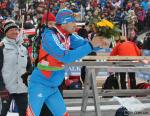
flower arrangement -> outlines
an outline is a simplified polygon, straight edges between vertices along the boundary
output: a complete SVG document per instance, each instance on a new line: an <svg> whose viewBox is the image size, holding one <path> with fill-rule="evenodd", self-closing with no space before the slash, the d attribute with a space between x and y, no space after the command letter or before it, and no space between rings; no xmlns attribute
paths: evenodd
<svg viewBox="0 0 150 116"><path fill-rule="evenodd" d="M114 26L113 23L109 22L110 21L103 19L105 20L103 20L99 22L97 22L97 26L100 27L106 27L106 26L111 28L112 30Z"/></svg>
<svg viewBox="0 0 150 116"><path fill-rule="evenodd" d="M114 23L109 21L105 19L102 20L95 23L95 25L96 31L99 36L102 36L109 39L110 38L114 36L116 36L120 35L121 30L118 28L118 26L114 24Z"/></svg>

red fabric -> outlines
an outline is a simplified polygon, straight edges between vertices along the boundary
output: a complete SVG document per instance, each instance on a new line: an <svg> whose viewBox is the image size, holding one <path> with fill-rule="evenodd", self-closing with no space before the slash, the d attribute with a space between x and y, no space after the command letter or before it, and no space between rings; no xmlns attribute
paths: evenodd
<svg viewBox="0 0 150 116"><path fill-rule="evenodd" d="M61 31L64 36L65 34L66 39L69 35L70 34L66 31L62 29L60 25L57 25L57 28Z"/></svg>
<svg viewBox="0 0 150 116"><path fill-rule="evenodd" d="M42 49L42 46L40 46L39 55L39 60L41 60L42 59L48 62L48 66L62 67L64 64L56 59L50 55L49 55L44 59L42 58L45 57L47 54L47 52ZM51 72L50 71L46 71L42 70L41 72L45 77L49 78L51 74ZM57 26L58 29L63 33L66 38L68 37L69 33L68 33L61 28L61 26ZM63 42L64 41L60 38L59 38L61 42L62 44ZM57 57L61 57L63 56L59 56Z"/></svg>
<svg viewBox="0 0 150 116"><path fill-rule="evenodd" d="M47 61L48 62L48 66L62 67L63 63L59 61L53 57L49 55L44 59L43 57L45 57L47 55L47 51L46 53L42 48L43 47L40 47L39 56L39 60L41 60L41 59ZM47 78L50 78L52 72L50 71L48 71L40 70L43 75ZM42 61L40 61L40 62L41 62ZM43 59L42 59L42 58L43 58Z"/></svg>
<svg viewBox="0 0 150 116"><path fill-rule="evenodd" d="M137 84L137 89L150 89L150 84L148 83L141 83Z"/></svg>
<svg viewBox="0 0 150 116"><path fill-rule="evenodd" d="M28 35L35 35L36 33L36 29L26 29L22 31L24 32L24 33Z"/></svg>
<svg viewBox="0 0 150 116"><path fill-rule="evenodd" d="M50 12L48 14L48 21L52 21L55 22L56 21L56 17ZM42 18L42 22L43 24L46 23L47 17L47 12L45 13L44 14Z"/></svg>
<svg viewBox="0 0 150 116"><path fill-rule="evenodd" d="M32 57L32 46L28 47L28 52L30 57Z"/></svg>
<svg viewBox="0 0 150 116"><path fill-rule="evenodd" d="M66 86L70 86L73 82L78 82L80 80L80 76L68 76L70 77L66 80L65 81Z"/></svg>
<svg viewBox="0 0 150 116"><path fill-rule="evenodd" d="M81 28L77 27L75 30L75 32L77 32L78 33Z"/></svg>
<svg viewBox="0 0 150 116"><path fill-rule="evenodd" d="M69 116L69 113L67 112L63 115L65 116Z"/></svg>
<svg viewBox="0 0 150 116"><path fill-rule="evenodd" d="M111 56L118 56L116 55L121 56L140 56L141 54L141 52L139 48L138 48L134 42L126 41L127 42L119 43L113 48L113 49L110 55Z"/></svg>
<svg viewBox="0 0 150 116"><path fill-rule="evenodd" d="M42 59L48 61L49 62L49 66L53 66L62 67L63 63L59 61L53 57L49 55L44 59ZM47 52L42 49L42 45L40 48L39 55L39 60L42 60L40 59L47 55Z"/></svg>
<svg viewBox="0 0 150 116"><path fill-rule="evenodd" d="M7 2L2 2L0 5L0 9L5 9L7 6Z"/></svg>
<svg viewBox="0 0 150 116"><path fill-rule="evenodd" d="M80 80L80 76L74 76L70 75L69 78L70 79L76 79Z"/></svg>
<svg viewBox="0 0 150 116"><path fill-rule="evenodd" d="M145 15L145 11L143 10L141 10L137 12L138 18L137 16L138 20L143 21L144 21Z"/></svg>
<svg viewBox="0 0 150 116"><path fill-rule="evenodd" d="M60 3L64 3L68 1L66 0L59 0Z"/></svg>
<svg viewBox="0 0 150 116"><path fill-rule="evenodd" d="M53 72L49 71L40 70L43 75L47 78L51 78L50 77L52 73Z"/></svg>
<svg viewBox="0 0 150 116"><path fill-rule="evenodd" d="M3 32L0 28L0 33L4 33Z"/></svg>
<svg viewBox="0 0 150 116"><path fill-rule="evenodd" d="M97 1L98 0L94 0L93 2L93 6L94 8L98 6Z"/></svg>
<svg viewBox="0 0 150 116"><path fill-rule="evenodd" d="M35 116L30 105L28 105L26 112L26 116Z"/></svg>
<svg viewBox="0 0 150 116"><path fill-rule="evenodd" d="M78 79L68 79L66 80L65 81L65 85L68 87L69 86L74 82L78 82L80 80Z"/></svg>
<svg viewBox="0 0 150 116"><path fill-rule="evenodd" d="M65 79L65 84L67 87L70 86L71 83L73 83L73 81L68 79L66 81Z"/></svg>
<svg viewBox="0 0 150 116"><path fill-rule="evenodd" d="M59 38L61 42L64 46L65 48L69 50L70 48L70 40L68 36L69 36L69 33L63 29L62 30L61 26L57 25L57 27L61 33L65 36L65 38L62 38L59 32L58 34L57 32L57 35Z"/></svg>

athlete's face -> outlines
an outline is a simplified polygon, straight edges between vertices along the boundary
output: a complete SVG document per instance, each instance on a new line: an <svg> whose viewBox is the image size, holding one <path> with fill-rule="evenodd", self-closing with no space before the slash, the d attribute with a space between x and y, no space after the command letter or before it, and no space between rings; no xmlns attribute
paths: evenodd
<svg viewBox="0 0 150 116"><path fill-rule="evenodd" d="M70 22L72 23L63 24L62 27L64 30L71 34L72 33L74 33L76 29L76 25L77 26L75 22Z"/></svg>

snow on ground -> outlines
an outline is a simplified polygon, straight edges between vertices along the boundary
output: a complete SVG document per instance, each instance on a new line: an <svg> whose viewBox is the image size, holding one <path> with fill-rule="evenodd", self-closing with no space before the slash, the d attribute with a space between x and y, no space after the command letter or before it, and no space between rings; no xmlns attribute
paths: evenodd
<svg viewBox="0 0 150 116"><path fill-rule="evenodd" d="M104 111L109 110L116 110L122 105L103 105L99 107L102 108L100 109ZM67 110L70 111L80 111L81 109L81 107L67 107ZM16 113L12 113L8 112L7 116L20 116ZM89 111L93 111L94 110L94 106L88 106L87 109ZM144 108L148 108L149 110L150 106L150 103L145 103L144 106Z"/></svg>

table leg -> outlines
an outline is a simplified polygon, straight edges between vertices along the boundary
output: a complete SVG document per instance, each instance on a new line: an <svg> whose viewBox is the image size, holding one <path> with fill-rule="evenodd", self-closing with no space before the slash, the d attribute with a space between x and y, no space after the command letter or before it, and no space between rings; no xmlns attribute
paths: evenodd
<svg viewBox="0 0 150 116"><path fill-rule="evenodd" d="M85 116L86 115L86 111L88 100L90 87L91 83L90 80L91 76L91 72L87 69L86 70L86 75L84 85L83 96L82 101L81 112L81 116Z"/></svg>
<svg viewBox="0 0 150 116"><path fill-rule="evenodd" d="M96 83L96 78L95 69L90 70L92 71L92 78L91 76L92 88L93 95L95 110L96 116L102 116L100 109L100 99L98 93L98 91Z"/></svg>

